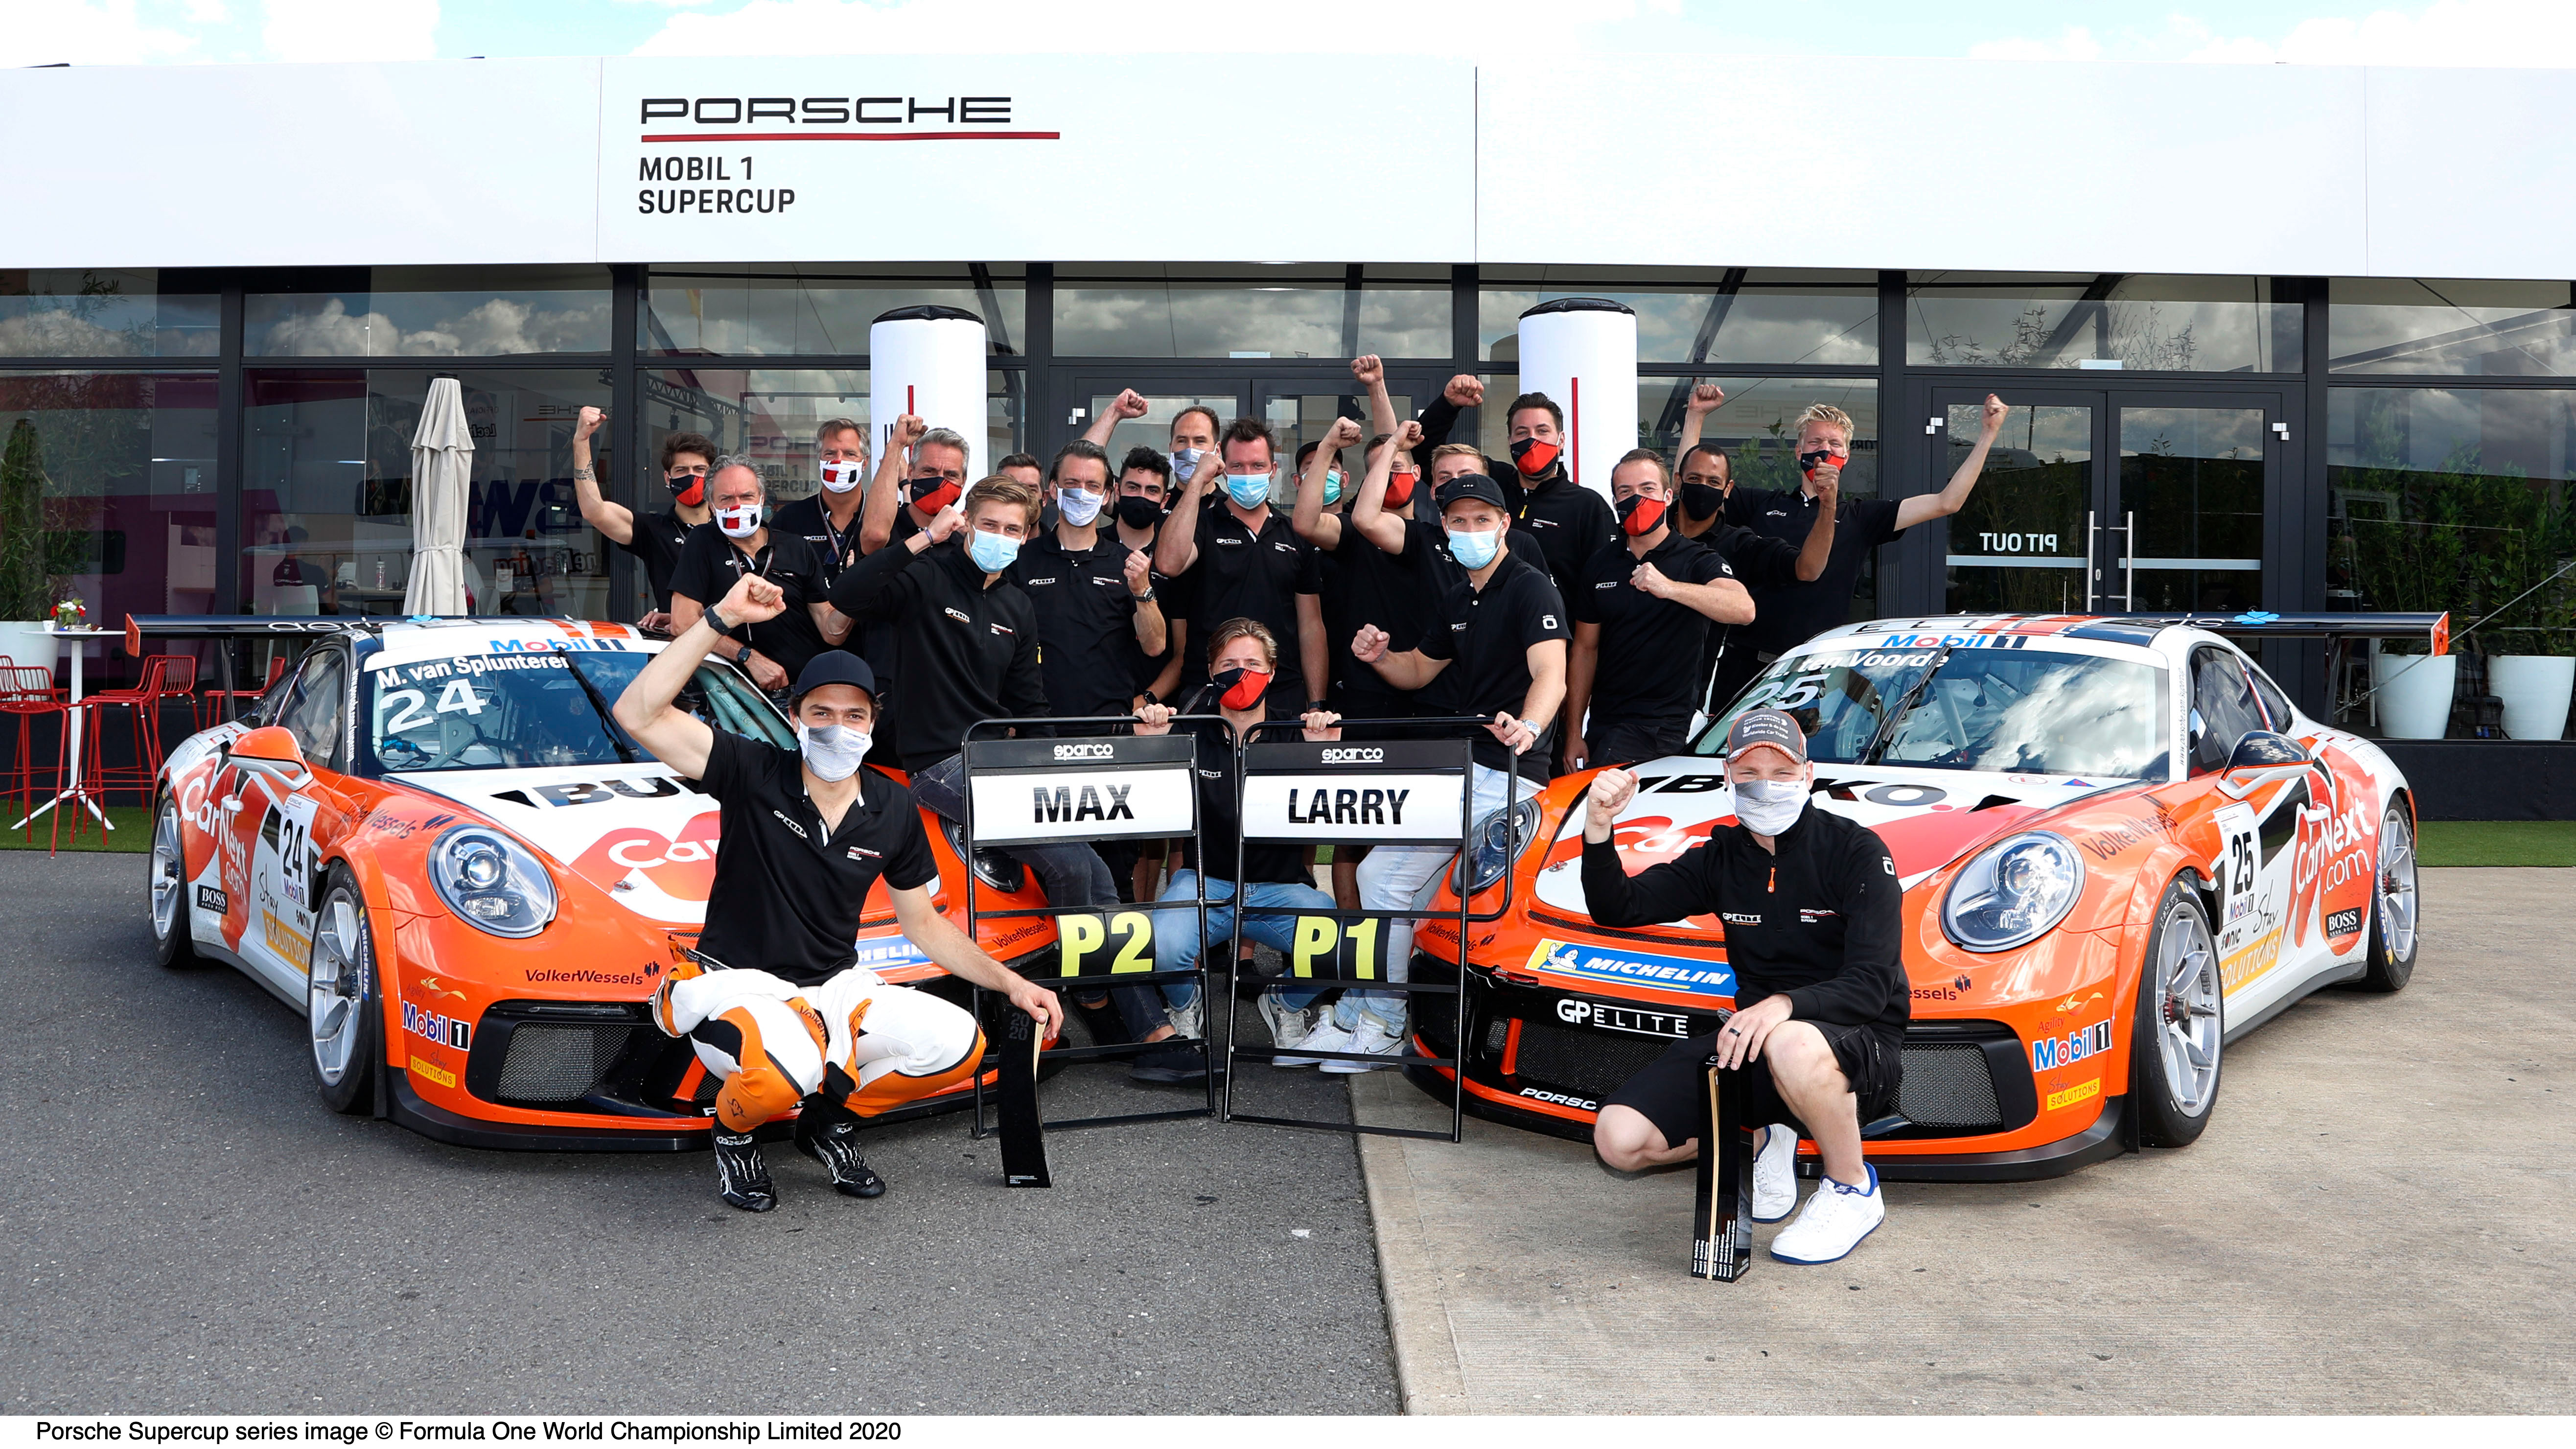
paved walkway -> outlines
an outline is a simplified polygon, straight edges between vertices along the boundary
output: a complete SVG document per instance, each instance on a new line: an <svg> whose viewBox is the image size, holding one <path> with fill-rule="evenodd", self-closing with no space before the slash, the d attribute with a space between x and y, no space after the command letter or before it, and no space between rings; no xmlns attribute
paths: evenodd
<svg viewBox="0 0 2576 1449"><path fill-rule="evenodd" d="M2412 987L2394 998L2325 991L2230 1048L2216 1119L2193 1148L2119 1158L2054 1182L1976 1186L1891 1183L1889 1222L1843 1264L1796 1269L1760 1256L1748 1277L1731 1287L1687 1276L1691 1182L1686 1170L1626 1179L1599 1166L1585 1147L1471 1121L1464 1145L1364 1138L1363 1157L1405 1404L1411 1412L2568 1412L2576 1406L2576 1211L2576 870L2427 871L2427 942ZM1354 1103L1363 1120L1445 1126L1446 1112L1389 1073L1355 1079Z"/></svg>

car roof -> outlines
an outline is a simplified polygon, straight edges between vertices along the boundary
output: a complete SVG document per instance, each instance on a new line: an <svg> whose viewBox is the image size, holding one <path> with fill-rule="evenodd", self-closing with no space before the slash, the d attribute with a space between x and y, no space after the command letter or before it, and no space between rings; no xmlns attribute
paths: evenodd
<svg viewBox="0 0 2576 1449"><path fill-rule="evenodd" d="M632 626L614 623L502 615L474 617L388 620L372 629L380 645L368 662L370 668L399 662L466 655L557 650L653 653L666 642L646 637Z"/></svg>
<svg viewBox="0 0 2576 1449"><path fill-rule="evenodd" d="M2076 640L2157 650L2161 644L2170 647L2182 635L2215 639L2219 636L2178 624L2154 623L2112 616L2052 614L1981 613L1880 619L1844 625L1807 641L1809 647L1840 639L1891 634L1954 636L1984 640L2008 637Z"/></svg>

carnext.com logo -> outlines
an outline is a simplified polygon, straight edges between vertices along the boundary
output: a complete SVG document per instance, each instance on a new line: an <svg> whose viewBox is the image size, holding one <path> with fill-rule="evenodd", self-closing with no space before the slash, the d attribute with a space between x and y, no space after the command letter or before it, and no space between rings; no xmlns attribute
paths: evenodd
<svg viewBox="0 0 2576 1449"><path fill-rule="evenodd" d="M1527 968L1587 979L1686 992L1697 995L1732 998L1737 988L1731 968L1723 962L1609 950L1544 938L1532 951Z"/></svg>

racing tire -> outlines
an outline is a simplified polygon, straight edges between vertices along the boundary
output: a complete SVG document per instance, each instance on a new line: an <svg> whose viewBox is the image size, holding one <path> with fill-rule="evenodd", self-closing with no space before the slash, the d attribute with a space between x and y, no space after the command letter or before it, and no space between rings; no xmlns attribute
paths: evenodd
<svg viewBox="0 0 2576 1449"><path fill-rule="evenodd" d="M204 964L194 947L190 929L189 883L186 875L179 816L175 798L164 797L156 814L152 845L147 858L147 916L154 935L156 964L169 969L185 969Z"/></svg>
<svg viewBox="0 0 2576 1449"><path fill-rule="evenodd" d="M2218 953L2201 900L2185 881L2177 878L2162 895L2140 974L2137 1005L2130 1043L2131 1070L2130 1091L2143 1147L2178 1148L2192 1143L2206 1127L2218 1096L2224 1035L2223 994Z"/></svg>
<svg viewBox="0 0 2576 1449"><path fill-rule="evenodd" d="M352 1115L372 1112L374 1079L384 1052L380 975L372 948L372 932L362 894L345 866L332 866L314 924L308 974L306 1013L310 1056L320 1097L334 1112Z"/></svg>
<svg viewBox="0 0 2576 1449"><path fill-rule="evenodd" d="M2409 812L2402 800L2391 801L2382 821L2363 975L2350 984L2360 990L2391 994L2403 989L2411 979L2420 944L2415 839Z"/></svg>

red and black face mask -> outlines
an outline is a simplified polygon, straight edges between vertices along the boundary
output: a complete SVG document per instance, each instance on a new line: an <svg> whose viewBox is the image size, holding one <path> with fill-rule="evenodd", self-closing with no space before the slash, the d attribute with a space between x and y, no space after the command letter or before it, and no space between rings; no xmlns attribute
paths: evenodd
<svg viewBox="0 0 2576 1449"><path fill-rule="evenodd" d="M1848 455L1837 455L1826 449L1816 449L1798 455L1804 478L1812 480L1819 468L1828 466L1840 469L1848 465Z"/></svg>
<svg viewBox="0 0 2576 1449"><path fill-rule="evenodd" d="M1511 454L1519 471L1525 476L1534 478L1543 475L1556 463L1562 451L1559 445L1532 437L1511 444Z"/></svg>
<svg viewBox="0 0 2576 1449"><path fill-rule="evenodd" d="M910 479L907 484L914 506L925 514L935 515L953 503L962 494L962 488L956 481L941 475L929 475Z"/></svg>
<svg viewBox="0 0 2576 1449"><path fill-rule="evenodd" d="M666 480L675 502L682 506L698 507L704 502L706 474L690 474L679 478Z"/></svg>
<svg viewBox="0 0 2576 1449"><path fill-rule="evenodd" d="M1653 532L1662 524L1669 503L1665 499L1649 497L1640 493L1631 495L1616 505L1616 513L1623 531L1631 537L1641 537Z"/></svg>
<svg viewBox="0 0 2576 1449"><path fill-rule="evenodd" d="M1396 471L1391 473L1383 498L1383 507L1390 510L1404 508L1411 500L1420 474L1409 471Z"/></svg>
<svg viewBox="0 0 2576 1449"><path fill-rule="evenodd" d="M1237 668L1216 672L1210 682L1221 691L1220 702L1224 707L1239 711L1251 710L1260 703L1273 678L1272 672Z"/></svg>

